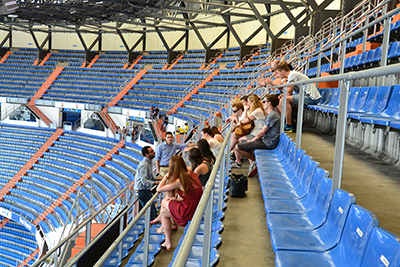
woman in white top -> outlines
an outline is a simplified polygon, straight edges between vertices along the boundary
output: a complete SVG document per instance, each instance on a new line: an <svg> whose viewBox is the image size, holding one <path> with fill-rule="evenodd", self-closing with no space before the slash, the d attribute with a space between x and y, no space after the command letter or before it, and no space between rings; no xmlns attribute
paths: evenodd
<svg viewBox="0 0 400 267"><path fill-rule="evenodd" d="M210 128L203 128L201 132L202 138L205 139L206 139L210 146L210 150L213 152L214 156L218 156L219 153L221 148L221 143L212 137L212 132Z"/></svg>
<svg viewBox="0 0 400 267"><path fill-rule="evenodd" d="M263 127L266 115L261 102L257 95L253 94L248 97L248 108L245 107L244 118L237 123L234 128L235 129L240 126L253 121L255 126L251 133L245 136L238 138L236 135L232 134L232 140L234 137L238 139L235 144L234 149L236 160L232 165L232 167L241 168L241 158L242 156L237 148L236 144L240 142L245 142L252 139L260 132Z"/></svg>

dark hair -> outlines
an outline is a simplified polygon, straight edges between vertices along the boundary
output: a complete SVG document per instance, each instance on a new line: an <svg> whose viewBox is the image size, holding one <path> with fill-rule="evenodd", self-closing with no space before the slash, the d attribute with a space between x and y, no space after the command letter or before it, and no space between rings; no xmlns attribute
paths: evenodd
<svg viewBox="0 0 400 267"><path fill-rule="evenodd" d="M271 95L266 95L266 100L269 101L274 108L277 106L278 106L279 102L278 96L274 94L269 94Z"/></svg>
<svg viewBox="0 0 400 267"><path fill-rule="evenodd" d="M165 137L168 135L172 135L173 136L172 132L166 132Z"/></svg>
<svg viewBox="0 0 400 267"><path fill-rule="evenodd" d="M211 128L212 134L213 137L218 134L222 135L221 134L221 133L216 126L212 126Z"/></svg>
<svg viewBox="0 0 400 267"><path fill-rule="evenodd" d="M279 70L277 71L281 71L283 70L289 72L290 70L287 63L284 61L282 62L281 62L275 67L274 71Z"/></svg>
<svg viewBox="0 0 400 267"><path fill-rule="evenodd" d="M201 132L206 133L211 136L213 136L213 134L210 128L203 128Z"/></svg>
<svg viewBox="0 0 400 267"><path fill-rule="evenodd" d="M212 164L216 161L216 159L214 155L210 149L210 146L206 139L201 139L197 142L197 146L202 153L204 160Z"/></svg>
<svg viewBox="0 0 400 267"><path fill-rule="evenodd" d="M188 154L188 158L191 165L192 171L196 171L195 170L198 166L202 164L203 160L204 160L203 157L202 153L200 149L196 147L194 147L190 149Z"/></svg>
<svg viewBox="0 0 400 267"><path fill-rule="evenodd" d="M145 156L147 156L145 155L149 153L148 149L149 151L149 148L152 148L150 146L146 146L142 148L142 155Z"/></svg>
<svg viewBox="0 0 400 267"><path fill-rule="evenodd" d="M244 100L247 101L248 97L248 95L245 95L241 97L240 100Z"/></svg>
<svg viewBox="0 0 400 267"><path fill-rule="evenodd" d="M233 104L232 103L232 108L235 107L238 109L236 110L242 110L243 112L244 108L244 107L242 103L241 102L237 102Z"/></svg>

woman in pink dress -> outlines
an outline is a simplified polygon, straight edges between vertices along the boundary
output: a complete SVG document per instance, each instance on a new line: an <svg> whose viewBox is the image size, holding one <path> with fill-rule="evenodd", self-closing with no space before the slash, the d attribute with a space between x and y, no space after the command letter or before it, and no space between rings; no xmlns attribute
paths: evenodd
<svg viewBox="0 0 400 267"><path fill-rule="evenodd" d="M185 163L182 157L176 155L171 158L169 164L169 172L160 182L157 188L157 192L165 192L177 190L178 192L175 197L167 197L162 200L160 213L162 226L157 231L157 233L165 233L165 242L160 245L169 251L172 249L171 238L172 227L171 222L172 217L178 225L186 226L189 220L191 220L193 216L202 195L202 186L198 177L194 172L189 172Z"/></svg>

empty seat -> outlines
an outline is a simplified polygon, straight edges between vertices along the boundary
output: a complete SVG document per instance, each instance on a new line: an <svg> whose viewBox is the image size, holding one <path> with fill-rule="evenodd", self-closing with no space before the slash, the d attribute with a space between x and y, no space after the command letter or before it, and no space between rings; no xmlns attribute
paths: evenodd
<svg viewBox="0 0 400 267"><path fill-rule="evenodd" d="M333 266L342 267L350 267L359 266L363 256L371 232L373 228L378 226L379 222L375 215L369 211L358 205L352 205L349 211L339 243L331 249L323 252L319 251L312 251L313 244L307 244L309 247L309 251L289 250L278 250L276 253L276 267L287 267L291 266L296 267L316 266L321 267Z"/></svg>

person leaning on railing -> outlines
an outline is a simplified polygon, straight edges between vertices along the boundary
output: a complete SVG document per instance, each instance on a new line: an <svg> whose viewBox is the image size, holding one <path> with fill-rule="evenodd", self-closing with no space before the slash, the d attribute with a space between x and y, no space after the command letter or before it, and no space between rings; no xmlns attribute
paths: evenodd
<svg viewBox="0 0 400 267"><path fill-rule="evenodd" d="M267 114L263 127L259 133L253 138L244 142L237 144L237 148L240 154L244 156L254 163L250 167L248 176L252 177L257 173L257 169L255 161L254 150L257 149L274 149L278 145L280 132L280 116L277 107L279 103L278 95L267 95L265 100L263 102L265 110Z"/></svg>
<svg viewBox="0 0 400 267"><path fill-rule="evenodd" d="M289 67L286 62L280 62L274 70L276 77L280 78L285 83L306 81L310 79L305 75L296 71L292 71ZM300 88L299 84L295 86L288 86L287 89L286 119L285 132L293 132L292 119L292 103L297 106L299 101L299 95L293 95L293 92L299 93ZM315 85L312 83L308 83L310 84L305 84L304 91L304 105L314 105L318 103L321 96ZM280 99L281 103L282 102L282 96L281 94ZM282 107L282 103L280 105Z"/></svg>
<svg viewBox="0 0 400 267"><path fill-rule="evenodd" d="M170 251L172 250L171 236L172 232L172 226L171 222L172 218L178 225L185 227L187 225L188 221L192 219L203 192L200 180L194 172L188 170L186 165L182 157L176 155L171 158L169 164L169 171L160 182L157 188L157 192L169 192L177 189L178 193L175 197L168 197L163 199L161 203L160 215L162 226L156 230L160 234L165 233L165 242L160 245Z"/></svg>

